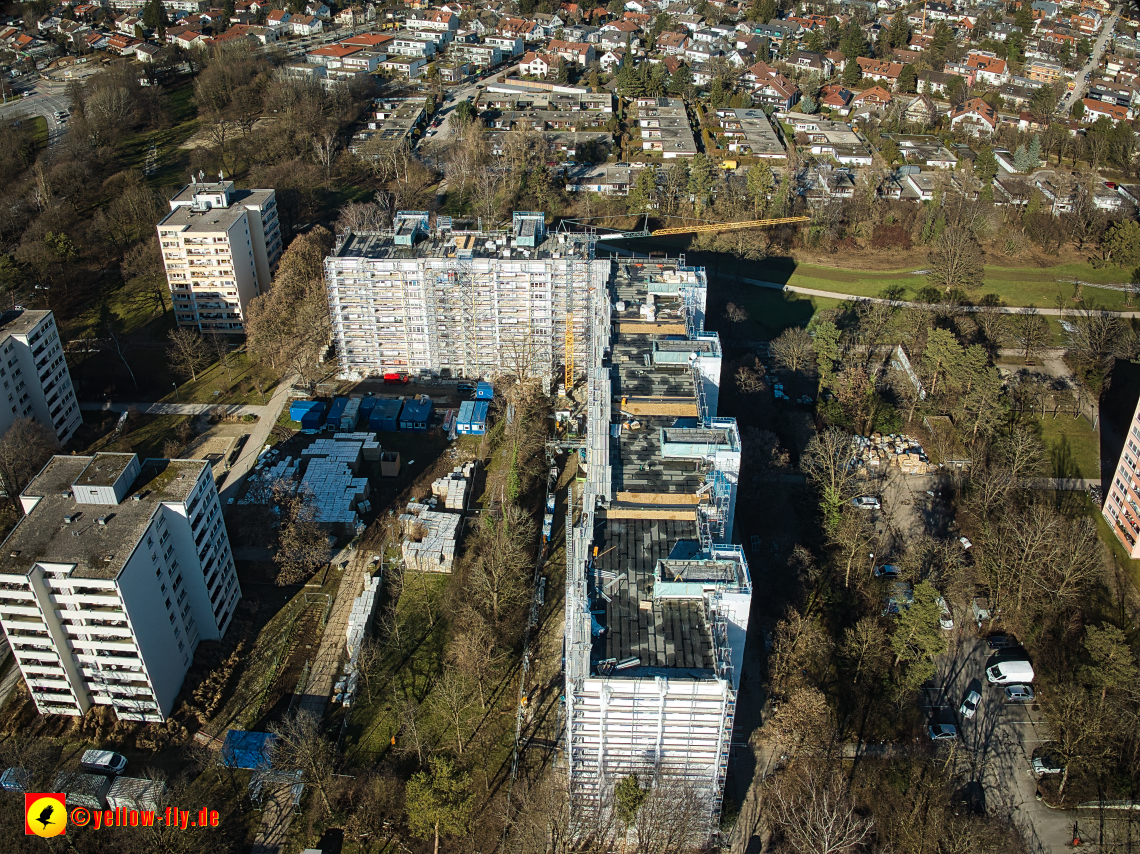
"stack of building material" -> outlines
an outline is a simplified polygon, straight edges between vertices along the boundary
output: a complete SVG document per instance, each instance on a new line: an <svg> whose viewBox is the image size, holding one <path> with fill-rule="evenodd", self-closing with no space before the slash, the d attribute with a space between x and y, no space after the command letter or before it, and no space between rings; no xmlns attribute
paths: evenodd
<svg viewBox="0 0 1140 854"><path fill-rule="evenodd" d="M343 411L340 416L337 426L342 430L350 431L355 429L360 414L361 398L352 398L348 400Z"/></svg>
<svg viewBox="0 0 1140 854"><path fill-rule="evenodd" d="M854 464L857 469L866 469L871 472L883 472L889 467L897 468L904 474L926 474L936 472L939 467L929 461L919 442L913 437L900 434L882 434L877 432L868 437L862 436L853 436L853 450Z"/></svg>
<svg viewBox="0 0 1140 854"><path fill-rule="evenodd" d="M247 480L247 489L244 497L238 500L237 504L268 504L273 498L274 490L281 489L290 495L296 492L298 485L300 458L286 456L273 463L251 472Z"/></svg>
<svg viewBox="0 0 1140 854"><path fill-rule="evenodd" d="M346 650L350 658L350 664L356 660L360 649L369 632L379 599L381 576L375 576L367 579L363 593L355 598L349 617L346 636Z"/></svg>
<svg viewBox="0 0 1140 854"><path fill-rule="evenodd" d="M470 462L461 467L457 467L448 475L433 482L432 487L432 494L441 501L445 509L450 510L462 511L466 509L468 497L470 492L475 471L475 462Z"/></svg>
<svg viewBox="0 0 1140 854"><path fill-rule="evenodd" d="M463 517L458 514L429 510L426 505L413 502L408 505L408 512L399 517L404 529L404 542L401 546L405 568L428 572L452 572Z"/></svg>
<svg viewBox="0 0 1140 854"><path fill-rule="evenodd" d="M341 432L333 434L333 440L339 442L357 442L361 444L362 455L364 460L380 460L381 447L374 433L357 431L349 433Z"/></svg>
<svg viewBox="0 0 1140 854"><path fill-rule="evenodd" d="M363 453L364 439L339 440L335 438L320 438L301 452L309 461L300 485L302 489L311 495L317 523L338 533L352 533L359 521L356 510L358 502L368 497L370 489L368 479L354 477L359 468Z"/></svg>

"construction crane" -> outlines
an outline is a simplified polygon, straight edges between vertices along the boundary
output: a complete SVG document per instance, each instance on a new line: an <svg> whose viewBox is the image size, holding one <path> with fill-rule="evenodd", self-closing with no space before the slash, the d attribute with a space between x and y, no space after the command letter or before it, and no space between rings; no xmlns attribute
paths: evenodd
<svg viewBox="0 0 1140 854"><path fill-rule="evenodd" d="M714 232L730 230L738 230L809 222L811 218L806 216L789 217L765 219L738 222L713 223L698 225L667 228L654 230L645 235L654 237L681 234Z"/></svg>

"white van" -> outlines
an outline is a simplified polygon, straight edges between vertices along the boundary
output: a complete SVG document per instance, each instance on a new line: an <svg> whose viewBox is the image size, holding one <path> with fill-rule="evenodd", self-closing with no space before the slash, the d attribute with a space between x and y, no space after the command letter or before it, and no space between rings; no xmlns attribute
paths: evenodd
<svg viewBox="0 0 1140 854"><path fill-rule="evenodd" d="M119 775L126 769L127 759L120 754L105 750L92 749L84 752L79 766L85 771L111 775Z"/></svg>
<svg viewBox="0 0 1140 854"><path fill-rule="evenodd" d="M987 668L986 672L989 683L998 684L1008 684L1019 683L1028 684L1032 682L1034 677L1034 672L1030 662L1023 660L1011 660L997 663Z"/></svg>

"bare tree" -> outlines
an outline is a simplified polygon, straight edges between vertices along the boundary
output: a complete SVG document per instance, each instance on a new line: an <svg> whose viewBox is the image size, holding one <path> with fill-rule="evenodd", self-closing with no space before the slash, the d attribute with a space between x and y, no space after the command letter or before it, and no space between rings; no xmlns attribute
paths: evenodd
<svg viewBox="0 0 1140 854"><path fill-rule="evenodd" d="M852 436L836 428L829 429L812 437L801 456L800 469L821 492L821 504L828 524L833 527L838 523L841 506L850 497L855 474L851 464L853 457Z"/></svg>
<svg viewBox="0 0 1140 854"><path fill-rule="evenodd" d="M725 309L725 316L731 323L735 325L748 320L749 314L745 308L733 302L728 302Z"/></svg>
<svg viewBox="0 0 1140 854"><path fill-rule="evenodd" d="M196 380L198 372L208 359L207 350L207 345L202 336L196 331L186 327L180 327L169 332L167 354L173 370L182 377Z"/></svg>
<svg viewBox="0 0 1140 854"><path fill-rule="evenodd" d="M873 678L882 674L890 664L890 654L887 635L879 619L872 616L862 617L854 626L846 628L841 650L844 657L854 664L853 683L857 684L864 673Z"/></svg>
<svg viewBox="0 0 1140 854"><path fill-rule="evenodd" d="M794 761L801 750L811 753L826 753L831 747L836 735L836 726L833 714L823 694L813 687L801 686L793 690L764 727L764 736L788 751L789 761Z"/></svg>
<svg viewBox="0 0 1140 854"><path fill-rule="evenodd" d="M786 330L769 344L770 351L777 363L789 370L796 372L809 366L814 358L814 349L812 336L805 328L793 327Z"/></svg>
<svg viewBox="0 0 1140 854"><path fill-rule="evenodd" d="M446 718L454 730L457 753L461 757L464 753L466 722L473 700L469 679L466 674L456 668L449 667L444 669L443 673L434 683L431 696L433 703Z"/></svg>
<svg viewBox="0 0 1140 854"><path fill-rule="evenodd" d="M301 770L306 784L316 789L319 794L326 815L332 812L329 796L335 760L335 749L332 743L326 739L321 731L319 718L306 710L297 712L270 726L270 731L277 736L273 749L273 764L275 768Z"/></svg>
<svg viewBox="0 0 1140 854"><path fill-rule="evenodd" d="M22 514L19 495L52 455L59 450L58 438L47 426L31 418L16 418L0 439L0 481L7 499L12 505L18 516Z"/></svg>
<svg viewBox="0 0 1140 854"><path fill-rule="evenodd" d="M276 502L281 511L277 548L273 559L279 568L276 584L287 585L301 582L316 569L330 561L330 551L327 533L316 522L315 510L311 502L311 496L298 493L290 495L277 494Z"/></svg>
<svg viewBox="0 0 1140 854"><path fill-rule="evenodd" d="M927 278L931 285L947 293L955 289L971 290L981 285L984 281L983 253L972 231L959 226L950 226L943 231L929 256L930 269Z"/></svg>
<svg viewBox="0 0 1140 854"><path fill-rule="evenodd" d="M870 838L873 825L872 819L861 817L856 811L842 772L835 767L813 764L780 774L769 792L768 805L773 823L783 836L791 850L801 854L844 854L857 848Z"/></svg>
<svg viewBox="0 0 1140 854"><path fill-rule="evenodd" d="M1011 338L1016 342L1026 361L1050 340L1051 334L1046 321L1039 313L1035 306L1031 305L1017 311L1010 317L1008 327Z"/></svg>

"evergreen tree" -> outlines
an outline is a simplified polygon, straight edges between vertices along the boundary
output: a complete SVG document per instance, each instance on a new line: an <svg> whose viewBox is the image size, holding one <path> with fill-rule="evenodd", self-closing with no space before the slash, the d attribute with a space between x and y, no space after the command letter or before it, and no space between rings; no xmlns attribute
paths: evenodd
<svg viewBox="0 0 1140 854"><path fill-rule="evenodd" d="M997 175L998 171L998 167L995 155L991 146L986 145L979 151L974 164L974 169L975 173L985 186L989 186Z"/></svg>
<svg viewBox="0 0 1140 854"><path fill-rule="evenodd" d="M698 211L704 208L713 186L714 176L713 164L709 157L702 152L698 152L693 158L689 176L688 189L695 198Z"/></svg>
<svg viewBox="0 0 1140 854"><path fill-rule="evenodd" d="M900 73L897 86L899 91L905 93L915 93L917 90L917 72L913 64L906 64Z"/></svg>
<svg viewBox="0 0 1140 854"><path fill-rule="evenodd" d="M890 24L888 37L891 48L903 48L909 43L910 31L905 11L900 9L892 18Z"/></svg>
<svg viewBox="0 0 1140 854"><path fill-rule="evenodd" d="M778 8L775 0L759 0L759 2L755 3L750 14L758 23L765 24L769 23L778 13Z"/></svg>
<svg viewBox="0 0 1140 854"><path fill-rule="evenodd" d="M684 97L691 99L694 86L693 78L691 70L687 65L682 64L678 68L670 77L669 82L669 90L671 94Z"/></svg>
<svg viewBox="0 0 1140 854"><path fill-rule="evenodd" d="M863 77L861 69L856 61L855 57L848 57L842 76L842 80L845 85L850 87L858 84Z"/></svg>
<svg viewBox="0 0 1140 854"><path fill-rule="evenodd" d="M815 113L817 106L816 100L809 95L805 95L801 100L799 106L799 111L808 115Z"/></svg>
<svg viewBox="0 0 1140 854"><path fill-rule="evenodd" d="M838 46L842 37L842 31L838 19L833 16L828 19L824 31L828 48L833 49Z"/></svg>
<svg viewBox="0 0 1140 854"><path fill-rule="evenodd" d="M647 213L656 209L658 196L657 185L657 167L651 164L639 172L629 196L629 207L632 212Z"/></svg>
<svg viewBox="0 0 1140 854"><path fill-rule="evenodd" d="M1076 44L1076 53L1083 63L1092 53L1092 45L1087 38L1083 38Z"/></svg>
<svg viewBox="0 0 1140 854"><path fill-rule="evenodd" d="M1039 135L1035 134L1032 139L1028 148L1028 153L1031 163L1031 168L1036 169L1041 159L1041 153L1042 147Z"/></svg>
<svg viewBox="0 0 1140 854"><path fill-rule="evenodd" d="M759 219L767 209L770 197L775 181L771 168L765 163L761 163L752 166L748 171L746 179L747 192L753 199L755 216Z"/></svg>
<svg viewBox="0 0 1140 854"><path fill-rule="evenodd" d="M1023 2L1015 15L1015 22L1021 29L1023 33L1030 33L1033 29L1033 25L1032 8L1028 2Z"/></svg>
<svg viewBox="0 0 1140 854"><path fill-rule="evenodd" d="M1022 144L1017 147L1014 153L1014 166L1018 172L1026 173L1032 170L1033 163L1025 146Z"/></svg>
<svg viewBox="0 0 1140 854"><path fill-rule="evenodd" d="M1084 117L1085 111L1085 107L1082 100L1076 100L1071 108L1070 114L1073 119L1079 121Z"/></svg>

